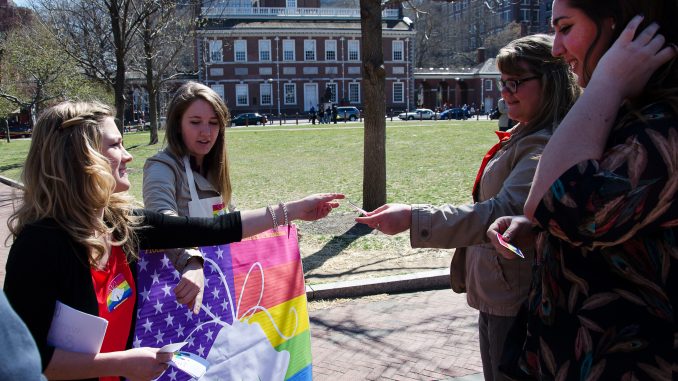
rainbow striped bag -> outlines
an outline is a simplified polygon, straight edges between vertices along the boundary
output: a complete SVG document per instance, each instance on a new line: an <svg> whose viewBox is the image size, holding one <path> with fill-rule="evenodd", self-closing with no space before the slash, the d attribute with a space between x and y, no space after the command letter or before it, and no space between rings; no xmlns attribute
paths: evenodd
<svg viewBox="0 0 678 381"><path fill-rule="evenodd" d="M162 251L144 251L137 265L137 290L138 306L134 342L135 347L161 347L169 343L187 342L182 351L193 353L206 359L211 364L201 380L312 380L310 330L302 265L299 250L296 226L291 226L268 231L237 243L200 248L205 258L205 288L201 312L196 316L184 306L178 304L172 291L180 277ZM190 376L170 367L159 380L189 380Z"/></svg>

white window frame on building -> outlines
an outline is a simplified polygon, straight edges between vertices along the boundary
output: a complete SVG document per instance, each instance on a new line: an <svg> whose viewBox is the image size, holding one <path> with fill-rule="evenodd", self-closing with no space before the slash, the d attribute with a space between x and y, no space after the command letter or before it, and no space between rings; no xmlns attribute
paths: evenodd
<svg viewBox="0 0 678 381"><path fill-rule="evenodd" d="M283 86L284 93L283 94L284 100L284 104L287 105L297 105L296 84L294 83L284 83Z"/></svg>
<svg viewBox="0 0 678 381"><path fill-rule="evenodd" d="M247 41L245 40L235 40L234 43L234 62L247 62Z"/></svg>
<svg viewBox="0 0 678 381"><path fill-rule="evenodd" d="M223 44L222 40L209 40L209 61L213 63L218 63L223 62Z"/></svg>
<svg viewBox="0 0 678 381"><path fill-rule="evenodd" d="M297 1L295 0L286 0L286 8L291 9L296 9L297 7Z"/></svg>
<svg viewBox="0 0 678 381"><path fill-rule="evenodd" d="M493 81L488 79L486 80L485 81L485 91L492 91L493 89Z"/></svg>
<svg viewBox="0 0 678 381"><path fill-rule="evenodd" d="M268 82L260 84L260 105L265 106L272 106L273 104L273 87L271 82Z"/></svg>
<svg viewBox="0 0 678 381"><path fill-rule="evenodd" d="M356 82L352 82L348 84L349 103L354 104L360 104L360 83Z"/></svg>
<svg viewBox="0 0 678 381"><path fill-rule="evenodd" d="M249 88L247 84L236 84L235 86L236 102L236 106L249 106Z"/></svg>
<svg viewBox="0 0 678 381"><path fill-rule="evenodd" d="M259 56L259 61L264 62L270 62L271 60L271 40L259 40L258 42Z"/></svg>
<svg viewBox="0 0 678 381"><path fill-rule="evenodd" d="M330 100L331 103L335 104L337 103L338 85L337 83L331 82L332 83L327 83L326 87L329 87L331 90L331 95L332 93Z"/></svg>
<svg viewBox="0 0 678 381"><path fill-rule="evenodd" d="M220 84L213 84L210 86L213 91L219 95L224 102L225 102L225 96L224 89L224 85Z"/></svg>
<svg viewBox="0 0 678 381"><path fill-rule="evenodd" d="M400 40L395 40L393 41L392 42L392 60L395 61L404 61L404 41Z"/></svg>
<svg viewBox="0 0 678 381"><path fill-rule="evenodd" d="M283 40L283 61L295 61L295 41L291 39L285 39L287 40Z"/></svg>
<svg viewBox="0 0 678 381"><path fill-rule="evenodd" d="M405 84L402 82L394 82L392 88L393 99L393 103L405 103L404 90L405 92ZM398 91L395 89L399 89Z"/></svg>
<svg viewBox="0 0 678 381"><path fill-rule="evenodd" d="M348 40L347 50L348 52L348 61L359 61L360 59L360 41L358 40Z"/></svg>
<svg viewBox="0 0 678 381"><path fill-rule="evenodd" d="M304 41L304 61L316 61L316 40L308 39Z"/></svg>
<svg viewBox="0 0 678 381"><path fill-rule="evenodd" d="M336 61L337 59L337 40L326 40L325 43L325 60L328 61Z"/></svg>

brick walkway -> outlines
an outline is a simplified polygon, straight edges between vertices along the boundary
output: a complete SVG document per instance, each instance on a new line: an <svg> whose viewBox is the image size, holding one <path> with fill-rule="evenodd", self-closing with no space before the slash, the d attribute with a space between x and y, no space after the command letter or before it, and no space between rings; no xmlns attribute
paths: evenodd
<svg viewBox="0 0 678 381"><path fill-rule="evenodd" d="M383 298L353 300L328 309L310 311L312 343L313 369L314 380L441 380L483 373L478 345L477 312L466 305L465 295L458 295L449 290L438 290L404 294L387 295ZM483 379L479 376L474 379Z"/></svg>

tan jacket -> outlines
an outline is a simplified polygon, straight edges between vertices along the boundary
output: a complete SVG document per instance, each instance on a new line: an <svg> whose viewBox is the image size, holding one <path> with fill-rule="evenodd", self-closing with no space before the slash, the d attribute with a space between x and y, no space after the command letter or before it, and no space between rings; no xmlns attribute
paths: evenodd
<svg viewBox="0 0 678 381"><path fill-rule="evenodd" d="M534 255L531 250L524 250L527 259L506 260L495 251L486 236L487 227L499 217L510 215L519 215L523 213L523 206L528 194L540 155L551 134L544 129L520 138L519 126L512 129L513 135L488 163L479 184L478 203L456 207L445 205L438 207L427 205L413 205L410 238L412 247L449 248L457 248L457 252L466 249L466 278L467 300L470 306L486 313L501 316L515 316L522 302L526 299L531 279L531 267Z"/></svg>

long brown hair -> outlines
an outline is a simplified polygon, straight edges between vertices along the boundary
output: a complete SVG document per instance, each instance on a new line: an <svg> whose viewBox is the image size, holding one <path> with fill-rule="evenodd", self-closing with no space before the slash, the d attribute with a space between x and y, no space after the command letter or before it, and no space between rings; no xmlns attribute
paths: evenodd
<svg viewBox="0 0 678 381"><path fill-rule="evenodd" d="M136 236L132 230L137 221L131 216L132 198L125 193L114 193L115 181L108 159L100 153L103 132L102 123L107 118L113 118L114 113L110 107L98 102L64 102L42 111L33 130L32 140L21 177L24 185L23 200L18 210L9 217L8 227L15 238L29 224L44 219L52 219L77 242L88 248L90 265L94 265L106 251L104 243L95 237L111 233L116 245L121 245L129 256L136 256ZM104 209L103 221L96 213Z"/></svg>
<svg viewBox="0 0 678 381"><path fill-rule="evenodd" d="M664 36L666 45L671 44L678 47L678 1L672 0L561 0L566 2L569 6L580 10L597 25L597 34L586 55L584 64L585 70L589 69L589 61L593 48L601 36L602 23L606 18L611 18L615 26L612 38L608 47L613 44L633 17L640 14L644 15L643 20L637 30L637 34L655 21L660 27L657 33ZM668 102L677 114L678 112L678 69L677 58L674 58L665 64L654 73L640 95L630 100L630 106L636 110L647 104L662 100ZM586 81L590 80L591 72L584 71Z"/></svg>
<svg viewBox="0 0 678 381"><path fill-rule="evenodd" d="M188 82L180 87L176 92L168 108L166 132L166 140L169 151L181 158L189 153L181 135L181 120L186 109L197 99L202 99L211 105L217 117L219 125L219 132L214 146L205 157L203 162L210 180L220 194L226 206L230 203L232 194L225 134L225 126L230 117L228 109L218 94L210 88L196 82Z"/></svg>
<svg viewBox="0 0 678 381"><path fill-rule="evenodd" d="M551 51L554 40L552 36L541 34L527 36L514 40L501 49L497 56L497 66L502 73L513 75L523 75L529 73L539 76L541 85L541 105L537 109L537 113L527 124L523 132L528 133L544 128L555 129L560 122L567 113L582 92L567 64L563 59L552 56Z"/></svg>

